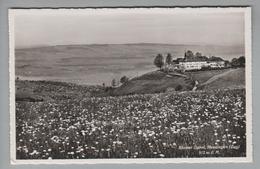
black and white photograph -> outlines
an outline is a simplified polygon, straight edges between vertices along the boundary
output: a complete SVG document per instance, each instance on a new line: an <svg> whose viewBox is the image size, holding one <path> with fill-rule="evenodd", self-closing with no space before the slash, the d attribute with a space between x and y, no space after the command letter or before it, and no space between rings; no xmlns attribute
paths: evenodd
<svg viewBox="0 0 260 169"><path fill-rule="evenodd" d="M9 28L10 50L9 62L10 86L10 121L11 162L15 164L46 163L46 164L73 163L91 164L100 163L187 163L220 162L252 162L252 146L251 63L251 7L199 7L191 8L163 7L143 8L136 8L111 8L9 9Z"/></svg>

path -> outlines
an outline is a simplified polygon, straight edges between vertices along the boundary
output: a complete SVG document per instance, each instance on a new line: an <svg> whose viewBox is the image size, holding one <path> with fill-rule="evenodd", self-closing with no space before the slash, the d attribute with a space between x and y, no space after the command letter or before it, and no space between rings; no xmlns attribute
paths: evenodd
<svg viewBox="0 0 260 169"><path fill-rule="evenodd" d="M214 76L209 79L205 82L200 85L205 85L209 84L222 77L236 70L237 69L232 69L230 70L229 70L225 72Z"/></svg>
<svg viewBox="0 0 260 169"><path fill-rule="evenodd" d="M175 76L179 76L187 78L188 76L183 74L174 72L173 74L173 72L169 72L168 75Z"/></svg>
<svg viewBox="0 0 260 169"><path fill-rule="evenodd" d="M199 83L196 79L195 84L192 90L192 91L196 91L197 87L199 84Z"/></svg>

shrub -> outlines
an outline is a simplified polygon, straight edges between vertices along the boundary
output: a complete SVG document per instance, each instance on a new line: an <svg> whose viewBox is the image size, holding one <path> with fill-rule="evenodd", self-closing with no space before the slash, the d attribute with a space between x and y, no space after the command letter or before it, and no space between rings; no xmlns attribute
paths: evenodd
<svg viewBox="0 0 260 169"><path fill-rule="evenodd" d="M182 85L177 85L175 89L175 91L179 91L183 89Z"/></svg>
<svg viewBox="0 0 260 169"><path fill-rule="evenodd" d="M129 81L128 77L124 76L122 78L121 76L120 82L123 84Z"/></svg>
<svg viewBox="0 0 260 169"><path fill-rule="evenodd" d="M159 54L155 57L154 61L154 65L161 69L162 68L164 64L163 57L161 54Z"/></svg>

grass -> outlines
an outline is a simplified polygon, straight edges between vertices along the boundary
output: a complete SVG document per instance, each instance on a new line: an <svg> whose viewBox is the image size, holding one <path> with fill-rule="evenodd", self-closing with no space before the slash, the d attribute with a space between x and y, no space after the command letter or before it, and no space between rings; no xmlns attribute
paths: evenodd
<svg viewBox="0 0 260 169"><path fill-rule="evenodd" d="M104 93L104 89L100 86L89 86L79 85L71 83L60 82L46 81L38 81L16 80L15 84L16 86L16 100L19 101L25 101L23 100L32 101L40 101L44 100L48 101L49 100L60 100L76 98L82 97L89 96L99 95L100 93Z"/></svg>
<svg viewBox="0 0 260 169"><path fill-rule="evenodd" d="M244 80L240 77L244 73L244 69L235 69L230 72L201 72L206 75L214 74L219 77L207 84L204 91L186 91L161 93L166 89L181 84L189 88L190 79L176 75L169 75L160 71L155 71L135 78L118 88L113 90L132 95L118 96L104 96L105 90L100 86L82 86L70 83L42 81L16 81L16 117L17 159L75 159L98 158L165 158L202 157L240 157L246 155L245 116L245 89L222 89L223 86L230 84L243 84ZM219 149L213 149L207 148L195 149L204 146L219 146L225 148ZM234 146L239 148L228 148L228 146ZM190 149L182 149L182 147L190 147ZM198 75L199 72L192 72Z"/></svg>
<svg viewBox="0 0 260 169"><path fill-rule="evenodd" d="M176 158L199 157L241 157L246 155L245 116L245 89L239 89L237 90L226 90L170 93L158 94L148 94L144 95L140 94L126 96L108 97L78 97L61 100L54 100L39 102L17 102L16 105L16 153L18 159L77 159L100 158ZM215 149L207 148L207 146L219 146L225 148ZM182 147L190 147L190 149L182 149ZM204 148L196 149L196 147L206 147ZM238 148L229 148L233 146Z"/></svg>
<svg viewBox="0 0 260 169"><path fill-rule="evenodd" d="M214 70L204 71L188 72L184 73L192 77L192 79L196 80L200 83L204 83L205 82L212 77L216 75L221 74L229 70L230 69L221 69L217 70Z"/></svg>
<svg viewBox="0 0 260 169"><path fill-rule="evenodd" d="M187 72L183 75L187 75L187 77L170 74L160 71L155 71L136 77L132 79L126 83L116 88L111 88L107 90L101 86L90 86L78 85L71 83L60 82L44 81L26 81L20 80L16 81L16 101L22 101L26 100L29 101L36 101L56 99L64 99L81 97L88 96L98 96L121 95L137 94L160 93L170 91L174 91L177 89L183 91L188 91L192 89L194 85L195 80L199 81L198 89L201 90L201 89L206 90L231 88L244 87L245 85L245 72L244 68L239 68L237 69L233 69L213 70L209 71Z"/></svg>
<svg viewBox="0 0 260 169"><path fill-rule="evenodd" d="M176 89L177 86L181 86L181 90L191 90L193 86L193 81L187 78L180 76L174 75L170 75L164 72L160 71L154 71L132 79L130 81L115 89L114 94L117 95L137 94L154 93L158 93L167 91L169 89Z"/></svg>
<svg viewBox="0 0 260 169"><path fill-rule="evenodd" d="M203 86L204 88L204 90L212 90L216 89L231 88L244 88L245 86L245 69L243 68L240 68L229 71L222 76L216 77L218 78L214 80L208 83L207 83Z"/></svg>

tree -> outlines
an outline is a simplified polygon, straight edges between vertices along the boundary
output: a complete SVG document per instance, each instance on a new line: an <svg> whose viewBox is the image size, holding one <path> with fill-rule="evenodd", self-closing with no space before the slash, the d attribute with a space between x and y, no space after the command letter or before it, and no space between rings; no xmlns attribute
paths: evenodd
<svg viewBox="0 0 260 169"><path fill-rule="evenodd" d="M237 58L233 58L231 61L232 68L233 67L238 67L239 66L239 62Z"/></svg>
<svg viewBox="0 0 260 169"><path fill-rule="evenodd" d="M231 67L231 63L227 60L224 61L225 65L226 68Z"/></svg>
<svg viewBox="0 0 260 169"><path fill-rule="evenodd" d="M240 58L233 58L231 61L232 68L233 67L245 67L245 57L243 56L238 57Z"/></svg>
<svg viewBox="0 0 260 169"><path fill-rule="evenodd" d="M200 52L196 52L195 57L202 57L202 54Z"/></svg>
<svg viewBox="0 0 260 169"><path fill-rule="evenodd" d="M114 87L116 86L116 80L114 78L111 82L111 86Z"/></svg>
<svg viewBox="0 0 260 169"><path fill-rule="evenodd" d="M123 84L127 82L128 82L129 78L128 80L128 77L124 76L122 78L121 76L120 82Z"/></svg>
<svg viewBox="0 0 260 169"><path fill-rule="evenodd" d="M185 52L185 54L184 58L186 59L190 59L194 57L194 55L192 51L190 50L189 50Z"/></svg>
<svg viewBox="0 0 260 169"><path fill-rule="evenodd" d="M159 54L155 57L154 61L154 65L161 69L162 68L164 64L163 57L161 54Z"/></svg>
<svg viewBox="0 0 260 169"><path fill-rule="evenodd" d="M242 56L238 58L238 62L240 67L245 67L245 58L246 57Z"/></svg>
<svg viewBox="0 0 260 169"><path fill-rule="evenodd" d="M212 61L225 61L220 57L212 56L207 60Z"/></svg>
<svg viewBox="0 0 260 169"><path fill-rule="evenodd" d="M170 53L168 53L166 58L166 62L165 60L166 64L170 65L172 61L172 57Z"/></svg>

